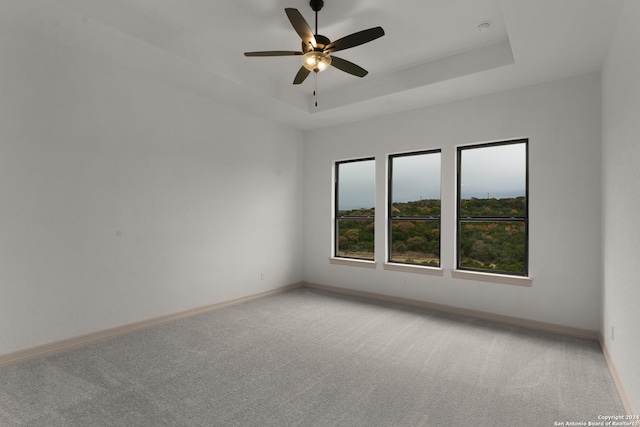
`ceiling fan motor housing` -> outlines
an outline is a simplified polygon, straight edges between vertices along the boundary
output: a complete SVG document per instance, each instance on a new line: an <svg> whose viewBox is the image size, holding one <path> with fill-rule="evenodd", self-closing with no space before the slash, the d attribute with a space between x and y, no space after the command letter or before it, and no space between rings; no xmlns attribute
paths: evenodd
<svg viewBox="0 0 640 427"><path fill-rule="evenodd" d="M321 35L315 35L316 44L316 48L314 48L309 44L305 44L304 40L303 42L302 40L302 51L306 53L307 52L315 50L316 51L323 51L324 47L330 43L330 39L325 36Z"/></svg>

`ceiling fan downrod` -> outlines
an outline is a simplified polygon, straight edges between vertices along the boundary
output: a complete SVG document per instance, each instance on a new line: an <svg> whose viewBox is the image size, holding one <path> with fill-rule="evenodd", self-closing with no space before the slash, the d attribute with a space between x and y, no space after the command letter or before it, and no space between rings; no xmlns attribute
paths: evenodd
<svg viewBox="0 0 640 427"><path fill-rule="evenodd" d="M323 8L324 4L324 0L310 0L309 4L311 8L315 13L315 33L316 39L318 36L318 12ZM313 94L315 107L317 108L318 104L318 86L317 88L318 80L318 73L319 72L315 71L314 80L314 89Z"/></svg>
<svg viewBox="0 0 640 427"><path fill-rule="evenodd" d="M324 5L324 1L322 0L311 0L309 4L310 4L311 9L315 12L315 35L318 35L318 12L321 10Z"/></svg>

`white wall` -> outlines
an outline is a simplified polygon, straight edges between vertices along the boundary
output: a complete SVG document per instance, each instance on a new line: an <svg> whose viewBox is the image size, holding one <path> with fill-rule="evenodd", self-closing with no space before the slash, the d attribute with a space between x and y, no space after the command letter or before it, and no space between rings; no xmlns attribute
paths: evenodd
<svg viewBox="0 0 640 427"><path fill-rule="evenodd" d="M309 282L408 298L597 331L600 327L601 304L600 165L601 106L599 72L545 84L508 91L482 97L309 133L305 143L305 280ZM376 270L331 264L332 165L335 160L372 156L377 158L376 211L385 212L385 186L386 156L391 153L434 148L442 148L442 265L446 273L441 277L383 270L379 263ZM454 267L455 197L455 147L459 145L528 136L530 144L530 275L533 279L532 287L487 283L451 278L450 269ZM376 257L379 262L385 260L384 222L379 220L376 224Z"/></svg>
<svg viewBox="0 0 640 427"><path fill-rule="evenodd" d="M633 0L625 0L603 69L602 91L603 95L603 136L602 153L603 195L602 209L603 213L604 305L603 328L604 342L618 370L635 411L640 410L640 288L638 276L640 269L640 225L638 215L640 207L640 61L638 40L640 40L640 3Z"/></svg>
<svg viewBox="0 0 640 427"><path fill-rule="evenodd" d="M160 77L178 67L189 73L190 64L46 2L30 1L22 15L3 20L0 34L0 354L279 287L302 280L302 222L298 213L302 210L302 154L300 133L227 107Z"/></svg>

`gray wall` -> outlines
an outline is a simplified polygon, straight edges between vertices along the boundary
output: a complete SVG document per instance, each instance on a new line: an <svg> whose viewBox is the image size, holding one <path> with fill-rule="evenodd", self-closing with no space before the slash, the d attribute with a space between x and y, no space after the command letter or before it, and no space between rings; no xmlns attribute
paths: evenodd
<svg viewBox="0 0 640 427"><path fill-rule="evenodd" d="M604 303L603 330L604 341L620 374L635 411L640 410L640 288L638 273L640 269L640 226L639 222L640 204L640 57L638 53L638 41L640 37L640 3L632 0L625 0L603 70L603 133L602 154L603 198L602 207L603 215Z"/></svg>
<svg viewBox="0 0 640 427"><path fill-rule="evenodd" d="M600 164L600 75L595 73L545 84L523 88L420 110L308 133L305 145L305 280L315 283L408 298L597 331L600 326L601 305ZM377 162L376 212L385 213L386 156L391 153L434 148L442 148L442 266L445 271L443 277L383 270L379 263L376 270L331 264L332 164L337 160L375 155ZM449 271L454 267L455 225L455 158L457 145L526 137L530 139L530 275L533 279L533 287L527 287L453 279ZM379 262L385 259L385 221L376 221L376 257Z"/></svg>
<svg viewBox="0 0 640 427"><path fill-rule="evenodd" d="M189 64L117 32L53 6L30 11L26 4L24 14L0 25L0 354L271 289L302 280L302 222L298 213L302 208L300 133L227 107L193 93L162 75L177 71L189 74Z"/></svg>

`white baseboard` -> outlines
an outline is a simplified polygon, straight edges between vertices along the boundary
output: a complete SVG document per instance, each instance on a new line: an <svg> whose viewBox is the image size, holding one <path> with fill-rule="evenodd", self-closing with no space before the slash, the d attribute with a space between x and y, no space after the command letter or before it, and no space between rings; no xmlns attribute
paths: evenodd
<svg viewBox="0 0 640 427"><path fill-rule="evenodd" d="M627 415L638 415L635 411L632 405L629 397L624 387L621 379L610 355L605 344L604 336L600 336L599 342L606 362L609 370L612 376L615 386Z"/></svg>
<svg viewBox="0 0 640 427"><path fill-rule="evenodd" d="M354 290L331 286L304 282L303 286L314 288L330 292L388 302L415 307L480 319L516 326L555 333L598 341L599 337L599 333L595 331L530 320L509 316L474 310L461 308L417 300L374 293Z"/></svg>
<svg viewBox="0 0 640 427"><path fill-rule="evenodd" d="M623 405L628 415L636 415L618 373L599 332L536 321L443 305L422 301L336 287L332 286L302 282L266 291L181 312L133 323L50 343L6 354L0 356L0 367L33 359L68 350L128 333L145 328L196 315L209 311L238 304L255 299L282 292L304 286L334 293L400 304L497 322L517 326L599 341L606 362Z"/></svg>
<svg viewBox="0 0 640 427"><path fill-rule="evenodd" d="M443 305L422 301L342 288L304 282L304 286L334 293L399 304L470 317L494 321L505 324L539 330L598 341L600 345L608 368L612 376L615 386L627 415L637 415L626 392L618 373L599 332L536 321L472 310Z"/></svg>
<svg viewBox="0 0 640 427"><path fill-rule="evenodd" d="M111 338L145 328L169 322L175 320L200 314L209 311L245 302L251 300L282 292L302 286L302 282L269 290L234 299L208 305L176 313L116 327L58 341L10 353L2 355L0 355L0 367L33 359L68 350L99 341Z"/></svg>

